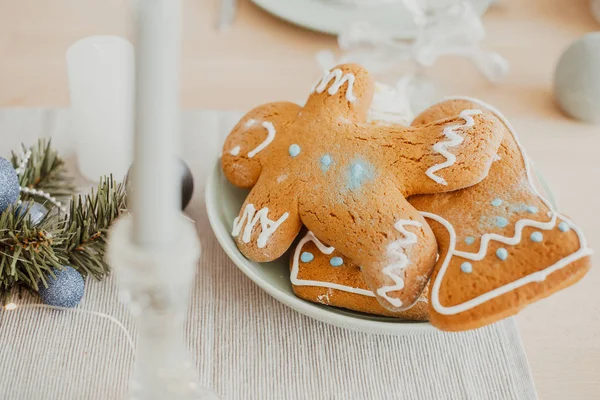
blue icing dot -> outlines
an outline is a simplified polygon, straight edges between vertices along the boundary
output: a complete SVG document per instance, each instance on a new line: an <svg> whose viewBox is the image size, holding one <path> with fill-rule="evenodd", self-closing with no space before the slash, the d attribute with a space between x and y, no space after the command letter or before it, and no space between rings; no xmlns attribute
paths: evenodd
<svg viewBox="0 0 600 400"><path fill-rule="evenodd" d="M472 244L475 242L475 237L471 236L467 236L464 240L467 245L471 245Z"/></svg>
<svg viewBox="0 0 600 400"><path fill-rule="evenodd" d="M461 265L461 270L466 273L471 273L472 271L472 264L468 262L463 262Z"/></svg>
<svg viewBox="0 0 600 400"><path fill-rule="evenodd" d="M303 252L300 258L302 262L306 263L310 262L314 259L314 255L312 253L308 252Z"/></svg>
<svg viewBox="0 0 600 400"><path fill-rule="evenodd" d="M289 152L290 156L295 157L299 155L301 150L300 146L296 144L292 144L289 148Z"/></svg>
<svg viewBox="0 0 600 400"><path fill-rule="evenodd" d="M356 189L362 186L366 182L373 179L374 173L373 167L367 162L361 160L357 160L351 164L350 169L348 176L347 189Z"/></svg>
<svg viewBox="0 0 600 400"><path fill-rule="evenodd" d="M331 257L330 264L334 267L338 267L342 265L343 265L343 259L340 257L333 257L332 259Z"/></svg>
<svg viewBox="0 0 600 400"><path fill-rule="evenodd" d="M531 241L538 243L543 241L543 235L541 232L537 231L535 232L533 232L530 236Z"/></svg>
<svg viewBox="0 0 600 400"><path fill-rule="evenodd" d="M562 232L566 232L570 230L570 229L569 225L565 222L564 221L560 223L559 222L558 229Z"/></svg>
<svg viewBox="0 0 600 400"><path fill-rule="evenodd" d="M498 248L496 252L496 256L501 260L503 261L507 259L508 257L508 251L504 248Z"/></svg>
<svg viewBox="0 0 600 400"><path fill-rule="evenodd" d="M502 204L502 200L499 198L495 198L495 199L491 201L491 205L495 207L497 207L501 205Z"/></svg>
<svg viewBox="0 0 600 400"><path fill-rule="evenodd" d="M498 227L502 228L506 227L509 223L509 222L506 218L501 216L497 216L495 219L495 223Z"/></svg>
<svg viewBox="0 0 600 400"><path fill-rule="evenodd" d="M534 214L538 212L538 208L534 206L529 205L529 206L526 207L526 211L529 213Z"/></svg>
<svg viewBox="0 0 600 400"><path fill-rule="evenodd" d="M326 154L322 156L320 160L321 165L321 169L325 172L328 170L332 162L332 159L330 155L328 154Z"/></svg>

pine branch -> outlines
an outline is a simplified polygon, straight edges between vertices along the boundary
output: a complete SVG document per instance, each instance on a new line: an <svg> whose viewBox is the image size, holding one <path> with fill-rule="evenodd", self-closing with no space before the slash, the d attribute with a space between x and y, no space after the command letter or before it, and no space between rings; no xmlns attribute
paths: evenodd
<svg viewBox="0 0 600 400"><path fill-rule="evenodd" d="M97 188L83 198L81 195L75 197L71 203L70 213L63 217L67 239L65 243L65 251L68 255L70 265L84 275L90 274L99 280L110 273L110 269L105 260L106 242L108 229L112 223L126 208L126 197L124 185L116 182L111 176L102 178Z"/></svg>
<svg viewBox="0 0 600 400"><path fill-rule="evenodd" d="M0 215L0 304L4 303L8 294L14 289L20 290L24 289L37 292L40 284L46 284L47 277L53 268L60 268L68 262L67 254L64 250L64 246L67 236L63 231L62 221L52 215L48 214L34 226L27 212L21 212L11 206ZM19 207L26 207L26 211L33 203L24 203Z"/></svg>
<svg viewBox="0 0 600 400"><path fill-rule="evenodd" d="M51 146L51 140L43 139L39 139L37 144L28 148L22 144L22 153L18 155L12 152L11 161L15 169L20 168L24 155L31 151L29 159L19 175L20 186L47 192L51 197L62 198L72 196L76 189L71 178L67 173L65 164L63 160ZM45 205L49 209L55 206L41 196L22 193L20 199L24 201L33 200Z"/></svg>

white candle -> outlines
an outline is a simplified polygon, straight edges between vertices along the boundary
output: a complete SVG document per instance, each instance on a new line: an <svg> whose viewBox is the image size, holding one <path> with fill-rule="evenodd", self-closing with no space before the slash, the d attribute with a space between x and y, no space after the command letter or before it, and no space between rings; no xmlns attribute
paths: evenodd
<svg viewBox="0 0 600 400"><path fill-rule="evenodd" d="M91 36L78 41L67 50L67 62L72 114L71 128L76 144L78 167L83 176L92 181L96 181L103 175L113 174L117 180L124 178L132 161L133 133L134 56L133 46L125 39L115 36Z"/></svg>
<svg viewBox="0 0 600 400"><path fill-rule="evenodd" d="M143 247L152 247L163 246L176 240L175 221L180 210L180 179L176 178L180 112L179 105L180 72L181 0L141 0L137 2L136 79L135 140L133 182L133 203L132 212L134 220L133 241Z"/></svg>

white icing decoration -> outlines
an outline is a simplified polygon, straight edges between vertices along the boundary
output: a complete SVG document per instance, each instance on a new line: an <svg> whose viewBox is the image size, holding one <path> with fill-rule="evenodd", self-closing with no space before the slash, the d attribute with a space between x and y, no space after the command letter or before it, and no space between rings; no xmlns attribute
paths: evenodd
<svg viewBox="0 0 600 400"><path fill-rule="evenodd" d="M248 158L252 158L258 153L266 148L274 140L276 133L276 131L272 123L268 122L264 122L263 121L262 126L267 129L268 134L266 139L253 150L248 153Z"/></svg>
<svg viewBox="0 0 600 400"><path fill-rule="evenodd" d="M330 304L330 295L332 294L332 290L330 287L325 294L322 294L316 297L318 302L323 304L328 305Z"/></svg>
<svg viewBox="0 0 600 400"><path fill-rule="evenodd" d="M299 279L298 277L300 256L304 245L309 242L314 242L320 252L328 256L335 251L335 248L326 246L316 238L314 234L309 231L299 242L295 250L292 265L290 277L292 284L299 286L312 286L329 288L371 297L376 297L374 293L371 290L356 288L348 286L329 282ZM427 298L419 297L417 302L427 302Z"/></svg>
<svg viewBox="0 0 600 400"><path fill-rule="evenodd" d="M237 146L235 146L230 152L231 155L236 156L240 154L240 149L241 149L239 145Z"/></svg>
<svg viewBox="0 0 600 400"><path fill-rule="evenodd" d="M375 297L375 295L372 291L329 282L306 280L302 280L298 278L299 266L299 261L302 248L305 244L311 241L314 242L317 247L323 254L328 255L332 254L335 250L334 247L328 247L318 240L313 233L309 231L305 237L301 239L296 248L294 255L291 274L291 283L298 286L312 286L323 287L340 290L347 292L354 293L371 297Z"/></svg>
<svg viewBox="0 0 600 400"><path fill-rule="evenodd" d="M346 99L350 102L355 102L356 98L353 93L353 86L355 81L355 77L352 73L343 74L342 70L338 69L334 69L333 71L325 71L324 75L317 82L314 86L311 92L323 93L331 81L334 80L328 90L328 94L332 95L336 94L343 84L347 82Z"/></svg>
<svg viewBox="0 0 600 400"><path fill-rule="evenodd" d="M579 259L592 254L592 250L587 247L587 243L580 229L564 216L554 211L550 202L539 194L534 185L529 164L529 160L512 126L498 110L478 100L466 97L459 97L446 100L464 100L477 103L493 112L507 127L515 140L523 159L530 189L550 210L547 215L552 218L546 223L525 218L518 221L515 226L515 233L513 237L507 237L492 233L486 233L482 237L479 251L475 253L465 252L456 250L457 243L456 238L456 233L452 224L440 216L427 212L420 212L425 217L437 221L447 229L450 237L449 249L441 267L432 286L431 303L436 312L445 315L453 315L466 311L495 298L532 282L539 282L545 280L547 276ZM517 245L522 239L522 232L525 227L532 227L543 230L549 230L554 229L558 218L568 222L577 235L579 240L580 246L579 250L563 258L551 266L523 277L463 303L448 307L444 306L440 303L439 296L440 287L448 266L453 256L474 260L482 260L486 255L489 243L492 240L509 245Z"/></svg>
<svg viewBox="0 0 600 400"><path fill-rule="evenodd" d="M411 226L422 227L421 223L417 221L407 220L398 220L393 227L401 233L403 237L389 244L387 248L388 256L394 262L385 267L382 272L387 276L394 281L394 285L390 286L385 286L377 289L377 294L388 301L391 304L396 307L402 306L402 300L388 296L388 292L402 290L404 287L404 281L398 272L402 272L411 262L406 254L407 247L417 243L417 237L415 233L406 230L404 226Z"/></svg>
<svg viewBox="0 0 600 400"><path fill-rule="evenodd" d="M287 179L288 177L288 175L286 174L285 174L278 176L278 178L276 180L277 183L281 183Z"/></svg>
<svg viewBox="0 0 600 400"><path fill-rule="evenodd" d="M458 130L462 128L469 128L475 125L472 115L482 114L482 110L464 110L458 115L466 122L463 124L459 124L448 126L443 130L443 135L449 140L436 143L433 147L435 151L443 155L446 159L446 161L428 168L426 172L427 176L439 184L443 185L447 185L447 181L443 178L435 175L435 172L453 165L456 161L456 156L448 151L448 147L454 147L459 145L463 142L464 138L458 134Z"/></svg>
<svg viewBox="0 0 600 400"><path fill-rule="evenodd" d="M248 128L252 126L256 123L256 120L254 119L249 119L245 124L246 127Z"/></svg>
<svg viewBox="0 0 600 400"><path fill-rule="evenodd" d="M253 204L247 204L241 217L236 217L233 223L232 237L237 237L245 224L242 240L245 243L250 243L252 236L252 232L256 224L260 222L261 228L261 232L257 240L257 245L260 249L265 247L269 238L288 217L290 213L286 212L276 221L270 220L268 217L269 210L266 206L257 212Z"/></svg>

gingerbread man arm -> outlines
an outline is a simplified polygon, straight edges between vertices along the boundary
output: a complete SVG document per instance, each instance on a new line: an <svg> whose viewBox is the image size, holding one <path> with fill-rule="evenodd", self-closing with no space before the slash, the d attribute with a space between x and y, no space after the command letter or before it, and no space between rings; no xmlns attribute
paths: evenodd
<svg viewBox="0 0 600 400"><path fill-rule="evenodd" d="M228 180L236 186L244 188L252 188L258 180L262 170L277 142L281 140L286 134L286 126L296 118L300 110L300 106L289 102L278 102L264 105L256 108L247 113L234 128L225 141L221 161L223 170Z"/></svg>
<svg viewBox="0 0 600 400"><path fill-rule="evenodd" d="M334 192L318 197L307 195L300 198L300 212L303 223L318 237L335 248L354 263L362 267L363 276L383 307L391 311L400 311L411 307L418 298L427 283L435 262L437 248L434 235L420 213L410 205L391 180L379 175L361 183L362 187L344 192Z"/></svg>
<svg viewBox="0 0 600 400"><path fill-rule="evenodd" d="M237 245L241 252L248 258L258 262L268 262L277 259L289 248L302 227L298 211L298 203L293 193L296 188L292 185L281 184L277 189L277 193L273 194L272 178L267 174L263 174L246 199L238 217L233 221L232 234L236 239Z"/></svg>
<svg viewBox="0 0 600 400"><path fill-rule="evenodd" d="M375 142L380 149L387 149L381 153L386 159L391 171L397 176L403 176L402 186L406 196L415 194L447 192L471 186L480 182L486 177L502 140L503 133L500 122L493 115L485 114L480 109L466 109L460 111L458 115L433 122L422 126L406 128L398 126L383 126L361 125L357 133L371 139L376 138Z"/></svg>

